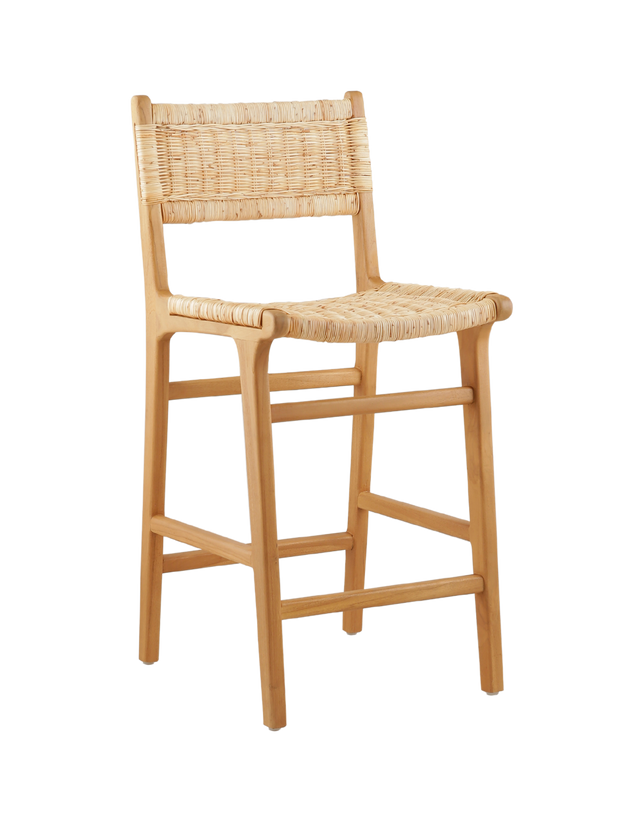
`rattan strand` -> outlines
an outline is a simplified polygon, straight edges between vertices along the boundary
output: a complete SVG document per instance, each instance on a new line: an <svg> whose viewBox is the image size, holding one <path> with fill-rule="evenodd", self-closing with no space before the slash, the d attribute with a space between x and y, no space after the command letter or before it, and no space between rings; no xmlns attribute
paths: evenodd
<svg viewBox="0 0 640 818"><path fill-rule="evenodd" d="M352 115L351 99L340 100L324 100L262 103L214 104L156 104L152 106L153 123L166 125L213 124L221 125L238 124L279 123L330 121L349 119Z"/></svg>
<svg viewBox="0 0 640 818"><path fill-rule="evenodd" d="M180 126L146 125L135 126L142 201L149 204L171 201L215 200L332 194L348 194L371 189L371 180L366 121L362 118L332 122L232 125L184 125Z"/></svg>
<svg viewBox="0 0 640 818"><path fill-rule="evenodd" d="M316 341L346 343L361 343L403 340L460 331L496 320L496 306L489 293L411 284L386 283L378 289L335 298L306 302L281 302L266 304L237 303L205 298L193 298L177 295L169 298L169 309L172 314L235 325L258 328L262 326L262 315L265 309L280 309L290 316L289 337Z"/></svg>
<svg viewBox="0 0 640 818"><path fill-rule="evenodd" d="M333 194L317 196L273 197L250 199L214 201L166 202L161 205L164 223L185 224L211 221L226 220L230 221L339 215L356 215L359 210L359 195L355 194Z"/></svg>

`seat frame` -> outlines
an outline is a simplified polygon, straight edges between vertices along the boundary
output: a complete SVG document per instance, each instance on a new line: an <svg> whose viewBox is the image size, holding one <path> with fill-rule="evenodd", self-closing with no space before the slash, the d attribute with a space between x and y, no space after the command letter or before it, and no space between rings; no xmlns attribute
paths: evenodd
<svg viewBox="0 0 640 818"><path fill-rule="evenodd" d="M145 204L140 197L140 219L145 282L147 362L141 580L140 659L150 665L159 659L162 573L236 563L252 566L254 572L264 723L274 731L286 725L282 621L289 618L343 611L343 630L352 635L362 630L363 608L465 594L475 594L482 690L493 695L503 689L502 660L488 355L491 323L459 332L462 387L388 395L376 395L378 343L356 344L354 368L268 375L269 351L274 340L287 334L289 316L278 310L265 310L260 329L170 315L167 302L170 297L160 204ZM165 517L165 489L169 400L229 394L242 394L252 543L244 544ZM370 493L375 412L463 404L469 493L469 522ZM278 541L271 422L353 414L351 465L347 531L333 534ZM370 589L364 588L368 524L370 511L470 541L473 558L473 573L467 576ZM170 338L177 332L194 332L231 337L238 347L240 377L169 383ZM286 601L280 596L279 558L339 550L346 551L345 592ZM360 208L353 221L357 291L380 287L372 192L359 192ZM353 385L354 398L271 405L270 391ZM152 105L148 96L135 96L132 101L133 125L152 124ZM175 554L163 554L163 537L186 543L198 550ZM512 303L505 296L493 295L499 321L509 317ZM364 117L364 103L360 92L348 92L354 116Z"/></svg>

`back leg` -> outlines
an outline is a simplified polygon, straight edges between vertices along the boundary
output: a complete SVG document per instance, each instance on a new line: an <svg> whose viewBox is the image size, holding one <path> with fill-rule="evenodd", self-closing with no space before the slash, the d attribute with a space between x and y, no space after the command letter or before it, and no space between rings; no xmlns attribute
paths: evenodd
<svg viewBox="0 0 640 818"><path fill-rule="evenodd" d="M374 414L354 415L352 430L352 446L348 525L348 531L353 537L353 549L346 551L345 584L345 591L364 589L368 527L368 511L358 508L358 498L361 491L370 491L373 448ZM356 367L362 371L361 383L354 387L355 397L375 395L376 389L378 343L356 344ZM343 612L343 630L352 635L362 630L363 611L360 609Z"/></svg>

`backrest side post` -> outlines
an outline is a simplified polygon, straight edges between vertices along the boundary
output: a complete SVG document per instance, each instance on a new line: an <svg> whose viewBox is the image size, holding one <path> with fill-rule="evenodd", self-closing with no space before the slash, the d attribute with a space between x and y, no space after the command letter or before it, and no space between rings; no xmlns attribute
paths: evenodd
<svg viewBox="0 0 640 818"><path fill-rule="evenodd" d="M136 149L136 162L143 261L145 281L145 288L148 310L154 308L156 296L161 292L169 293L167 267L163 231L163 224L161 204L145 204L142 200L140 181L140 169L138 165L138 153ZM133 96L132 101L132 115L133 125L149 125L153 123L153 117L151 99L147 96Z"/></svg>
<svg viewBox="0 0 640 818"><path fill-rule="evenodd" d="M359 198L360 205L358 213L352 216L354 240L357 291L363 291L382 285L379 273L372 191L359 191ZM353 117L365 117L364 103L362 94L356 90L345 93L345 99L351 99Z"/></svg>

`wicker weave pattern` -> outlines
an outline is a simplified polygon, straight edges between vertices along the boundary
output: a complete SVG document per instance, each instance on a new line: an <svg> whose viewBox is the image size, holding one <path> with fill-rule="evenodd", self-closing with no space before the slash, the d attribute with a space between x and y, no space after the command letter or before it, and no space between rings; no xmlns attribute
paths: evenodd
<svg viewBox="0 0 640 818"><path fill-rule="evenodd" d="M371 175L368 151L366 120L359 118L334 122L236 125L136 126L142 200L149 204L171 201L216 200L328 194L349 194L371 189Z"/></svg>
<svg viewBox="0 0 640 818"><path fill-rule="evenodd" d="M386 283L381 288L342 297L310 302L288 302L265 304L241 304L212 299L172 296L169 301L169 309L172 314L236 325L259 328L262 324L262 314L265 309L280 309L290 316L289 337L318 341L348 343L361 343L403 340L458 331L488 323L496 319L496 306L489 293L409 284Z"/></svg>
<svg viewBox="0 0 640 818"><path fill-rule="evenodd" d="M339 100L319 100L300 102L285 102L257 103L184 105L168 104L156 104L152 105L153 123L163 125L199 125L214 124L218 125L331 121L350 119L352 115L352 106L349 98Z"/></svg>

